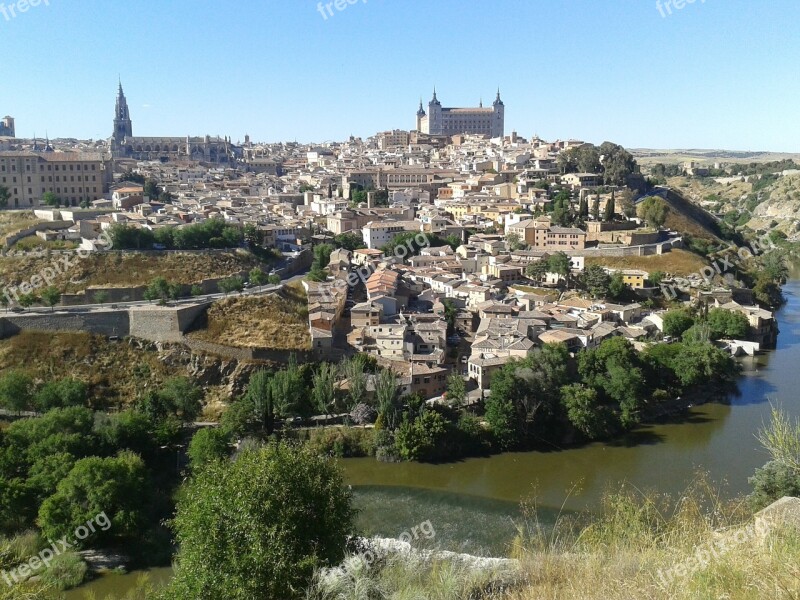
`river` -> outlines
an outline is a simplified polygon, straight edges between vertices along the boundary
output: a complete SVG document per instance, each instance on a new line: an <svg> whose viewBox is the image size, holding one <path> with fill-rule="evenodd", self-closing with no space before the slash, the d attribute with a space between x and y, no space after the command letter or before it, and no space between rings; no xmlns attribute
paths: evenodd
<svg viewBox="0 0 800 600"><path fill-rule="evenodd" d="M759 428L770 419L770 402L779 403L790 414L800 417L800 377L796 370L800 364L800 280L792 280L783 288L788 301L778 314L780 332L777 351L742 361L745 371L739 382L740 393L724 404L706 404L689 409L689 413L671 422L643 425L623 440L549 452L510 453L440 465L410 463L386 464L370 459L347 459L342 462L360 511L359 526L364 533L396 537L429 520L436 532L435 543L448 549L487 554L501 554L515 532L514 525L520 501L535 494L543 510L545 521L560 510L590 510L598 505L603 492L627 482L641 489L677 494L684 490L698 470L704 470L732 496L749 492L748 477L769 458L754 438ZM111 590L105 577L81 589ZM130 585L131 578L118 581L120 591ZM81 600L84 596L74 591L67 600Z"/></svg>

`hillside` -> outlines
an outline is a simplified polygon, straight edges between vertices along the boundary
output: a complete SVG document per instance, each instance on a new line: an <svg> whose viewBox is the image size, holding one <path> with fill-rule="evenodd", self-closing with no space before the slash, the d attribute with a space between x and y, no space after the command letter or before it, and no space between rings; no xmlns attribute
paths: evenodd
<svg viewBox="0 0 800 600"><path fill-rule="evenodd" d="M250 269L260 264L256 256L244 251L143 253L125 252L93 253L82 259L75 254L70 254L70 266L67 270L59 268L52 283L63 292L78 292L92 286L102 286L121 287L146 285L156 277L161 276L174 283L191 284L203 279L227 276L244 269ZM21 256L0 256L0 278L5 286L18 285L32 276L56 265L61 266L64 257L60 254L43 252Z"/></svg>
<svg viewBox="0 0 800 600"><path fill-rule="evenodd" d="M214 303L207 312L205 323L201 324L200 328L190 333L189 337L215 343L241 347L258 347L279 350L307 350L311 348L311 341L308 327L308 306L301 287L287 287L279 294L254 297L233 297Z"/></svg>
<svg viewBox="0 0 800 600"><path fill-rule="evenodd" d="M759 178L706 178L670 177L667 184L678 190L693 202L722 217L732 226L744 227L755 232L775 229L784 233L792 241L800 240L800 173L788 173L781 176Z"/></svg>

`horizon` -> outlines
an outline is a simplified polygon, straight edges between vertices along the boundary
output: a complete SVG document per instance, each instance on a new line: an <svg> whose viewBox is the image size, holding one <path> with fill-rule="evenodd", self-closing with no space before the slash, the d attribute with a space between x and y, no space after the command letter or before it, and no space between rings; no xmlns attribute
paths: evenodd
<svg viewBox="0 0 800 600"><path fill-rule="evenodd" d="M665 1L598 6L586 0L575 0L567 11L560 5L534 6L515 0L490 5L465 6L455 1L401 3L391 0L277 3L245 2L228 11L209 1L176 0L168 6L148 0L126 13L122 28L118 9L98 1L31 0L25 12L10 12L19 2L0 1L0 53L21 58L7 62L0 111L15 118L18 136L104 140L111 135L118 77L128 99L135 136L219 135L268 143L344 141L351 135L365 139L383 130L412 129L420 97L426 106L434 87L443 105L456 107L490 103L499 87L506 109L506 135L515 130L523 138L579 139L598 144L606 140L639 149L724 149L731 152L799 153L800 124L790 119L800 83L790 76L799 43L788 28L800 17L800 5L781 0L763 6L739 0L725 4L704 0L683 4ZM729 39L739 38L738 50L731 53Z"/></svg>

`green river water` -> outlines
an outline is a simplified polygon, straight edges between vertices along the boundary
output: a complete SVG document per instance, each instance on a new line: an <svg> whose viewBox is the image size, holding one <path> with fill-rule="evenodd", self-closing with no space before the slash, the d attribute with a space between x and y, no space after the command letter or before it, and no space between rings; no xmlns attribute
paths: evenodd
<svg viewBox="0 0 800 600"><path fill-rule="evenodd" d="M551 519L560 510L581 510L596 507L604 491L626 482L639 488L672 493L682 492L698 470L707 471L713 480L725 485L728 495L748 493L747 478L768 459L755 438L758 428L769 419L770 401L780 403L791 415L800 416L800 280L793 280L783 288L788 301L778 315L780 330L777 351L743 361L745 372L739 383L740 393L724 404L710 404L691 408L688 414L670 421L642 426L626 438L615 442L549 452L512 453L439 465L409 463L388 465L371 459L348 459L343 462L349 485L353 486L356 502L361 511L359 525L364 534L396 537L428 520L436 532L435 541L438 547L478 554L501 555L514 534L520 501L535 494L543 510L543 520ZM136 574L106 576L68 594L67 600L83 600L83 591L94 590L101 599L106 594L121 594L135 583ZM168 568L154 571L155 578L169 577Z"/></svg>

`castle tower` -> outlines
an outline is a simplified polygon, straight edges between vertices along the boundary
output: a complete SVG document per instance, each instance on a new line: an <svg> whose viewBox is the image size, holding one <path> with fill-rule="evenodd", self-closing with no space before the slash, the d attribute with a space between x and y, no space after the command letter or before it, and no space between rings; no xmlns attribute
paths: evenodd
<svg viewBox="0 0 800 600"><path fill-rule="evenodd" d="M0 122L0 136L10 137L15 138L15 123L14 119L10 116L5 116Z"/></svg>
<svg viewBox="0 0 800 600"><path fill-rule="evenodd" d="M494 116L492 123L492 132L491 136L494 138L499 137L504 137L504 104L500 96L500 91L498 87L496 99L493 104Z"/></svg>
<svg viewBox="0 0 800 600"><path fill-rule="evenodd" d="M419 107L416 116L416 131L422 133L422 126L423 120L426 116L426 112L423 108L422 98L420 98Z"/></svg>
<svg viewBox="0 0 800 600"><path fill-rule="evenodd" d="M428 121L428 131L424 132L433 135L441 135L443 126L442 111L442 106L437 97L436 89L434 87L433 94L433 99L429 102Z"/></svg>
<svg viewBox="0 0 800 600"><path fill-rule="evenodd" d="M116 102L114 124L114 132L112 136L112 145L117 148L122 146L125 139L132 136L132 123L126 99L120 82L119 84L118 95Z"/></svg>

